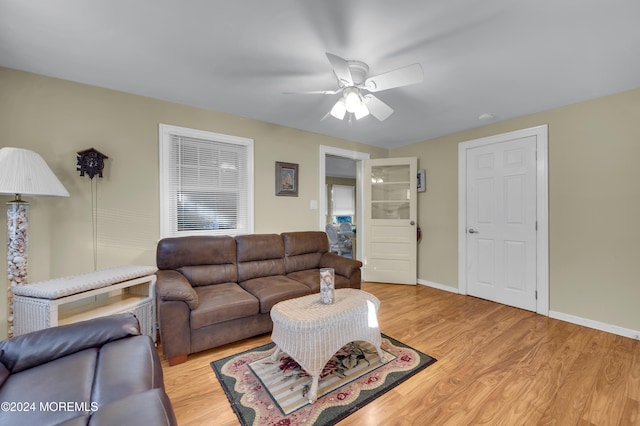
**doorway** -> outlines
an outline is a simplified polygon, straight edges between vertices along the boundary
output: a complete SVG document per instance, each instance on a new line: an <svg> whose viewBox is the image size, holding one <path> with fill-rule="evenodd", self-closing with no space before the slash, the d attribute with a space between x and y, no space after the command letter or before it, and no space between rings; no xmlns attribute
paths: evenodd
<svg viewBox="0 0 640 426"><path fill-rule="evenodd" d="M328 198L329 194L327 186L327 162L343 160L349 160L341 164L350 164L348 172L343 170L341 174L355 177L355 220L353 224L357 230L364 230L363 218L364 194L362 178L364 171L364 160L370 159L370 154L327 146L320 145L320 152L319 193L319 230L325 231L325 227L327 223L327 217L329 214ZM356 250L352 252L352 256L357 259L362 259L364 255L363 245L364 243L364 237L363 232L355 232L355 244Z"/></svg>
<svg viewBox="0 0 640 426"><path fill-rule="evenodd" d="M459 143L459 289L461 294L468 294L548 315L549 307L548 250L548 130L546 125Z"/></svg>

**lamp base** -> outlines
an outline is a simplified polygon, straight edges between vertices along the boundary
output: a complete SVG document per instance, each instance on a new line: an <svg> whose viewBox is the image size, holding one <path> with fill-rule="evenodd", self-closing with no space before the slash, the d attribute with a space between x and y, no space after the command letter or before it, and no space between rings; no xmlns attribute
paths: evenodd
<svg viewBox="0 0 640 426"><path fill-rule="evenodd" d="M18 199L6 203L7 207L7 262L8 260L7 275L8 282L7 291L8 337L13 337L13 323L14 319L13 304L13 287L27 283L27 256L28 234L28 221L29 203Z"/></svg>

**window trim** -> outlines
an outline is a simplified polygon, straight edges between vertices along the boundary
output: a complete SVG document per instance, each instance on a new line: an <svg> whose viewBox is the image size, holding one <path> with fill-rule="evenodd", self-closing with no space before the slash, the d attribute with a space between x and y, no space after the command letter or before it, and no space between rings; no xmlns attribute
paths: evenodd
<svg viewBox="0 0 640 426"><path fill-rule="evenodd" d="M254 140L247 138L188 128L159 123L159 172L160 210L160 238L197 235L236 235L241 234L232 230L224 230L224 232L217 232L210 230L170 232L170 216L167 209L170 202L168 195L169 188L168 177L171 136L179 136L245 146L247 147L247 210L247 233L252 234L254 229Z"/></svg>

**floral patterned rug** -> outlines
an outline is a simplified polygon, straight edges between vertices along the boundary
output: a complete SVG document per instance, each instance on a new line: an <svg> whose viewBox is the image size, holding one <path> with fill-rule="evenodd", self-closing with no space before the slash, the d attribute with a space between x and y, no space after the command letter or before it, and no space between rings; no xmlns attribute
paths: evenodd
<svg viewBox="0 0 640 426"><path fill-rule="evenodd" d="M383 334L382 347L390 361L382 365L374 347L366 342L353 342L345 346L333 356L322 372L319 384L318 399L314 404L309 404L306 397L311 384L311 378L287 353L281 353L276 361L271 360L274 344L268 344L212 362L212 367L242 425L332 425L349 415L436 361L431 357L407 346Z"/></svg>

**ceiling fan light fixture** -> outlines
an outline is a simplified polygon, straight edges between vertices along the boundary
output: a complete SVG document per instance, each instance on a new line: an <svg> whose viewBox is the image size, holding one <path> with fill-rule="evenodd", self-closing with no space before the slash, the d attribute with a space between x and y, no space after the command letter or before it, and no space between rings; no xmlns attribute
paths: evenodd
<svg viewBox="0 0 640 426"><path fill-rule="evenodd" d="M329 115L341 120L349 113L349 122L353 116L357 120L370 114L380 122L386 119L395 111L382 100L366 92L376 92L419 83L423 81L424 76L421 65L417 63L373 76L368 76L369 68L366 63L354 60L346 60L336 55L327 52L326 55L333 69L333 73L337 80L338 90L305 91L300 93L330 95L341 94L340 98L334 105L329 113L324 116L322 120Z"/></svg>
<svg viewBox="0 0 640 426"><path fill-rule="evenodd" d="M347 110L346 109L345 103L344 99L340 98L336 103L331 110L330 114L334 117L340 120L344 119Z"/></svg>
<svg viewBox="0 0 640 426"><path fill-rule="evenodd" d="M369 111L367 107L364 103L365 102L361 102L359 106L354 113L356 120L358 120L368 115L369 115Z"/></svg>
<svg viewBox="0 0 640 426"><path fill-rule="evenodd" d="M351 113L355 113L362 104L362 101L358 92L356 88L350 88L345 91L344 103L347 111Z"/></svg>

